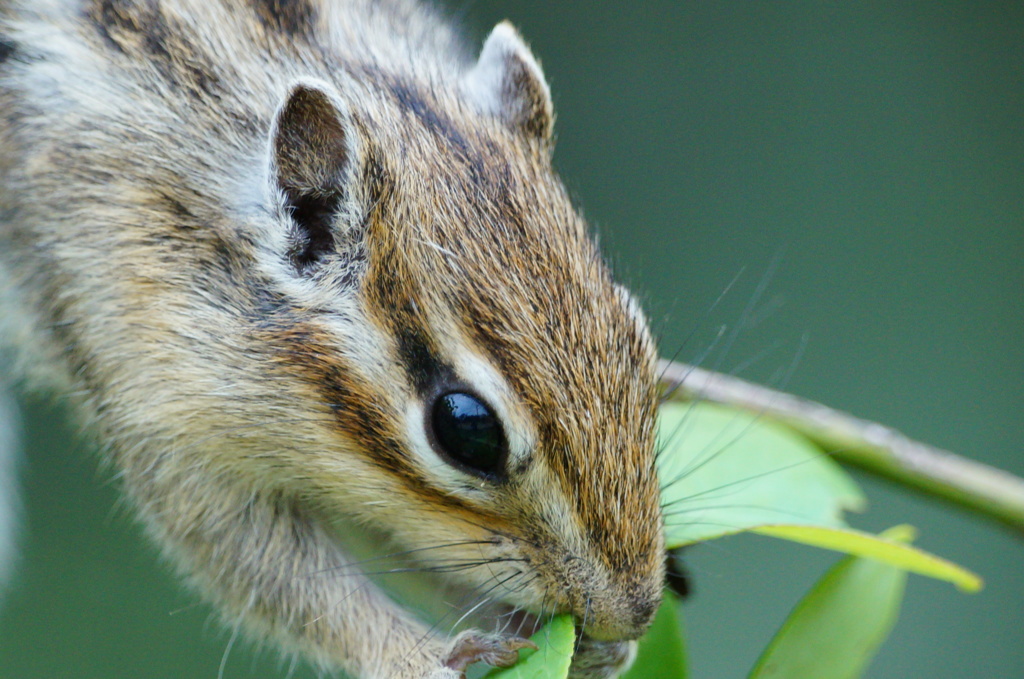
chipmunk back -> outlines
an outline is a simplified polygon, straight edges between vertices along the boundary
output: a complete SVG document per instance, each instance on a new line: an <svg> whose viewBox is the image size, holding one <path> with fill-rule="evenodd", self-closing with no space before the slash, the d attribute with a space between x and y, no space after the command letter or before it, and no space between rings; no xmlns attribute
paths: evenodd
<svg viewBox="0 0 1024 679"><path fill-rule="evenodd" d="M322 664L361 677L457 677L475 660L508 665L524 642L511 633L468 629L445 639L396 603L356 567L348 537L365 530L455 591L472 592L496 614L572 612L584 636L573 670L577 677L616 676L657 609L663 578L662 531L654 460L655 352L640 308L611 277L551 165L553 112L541 68L510 24L496 26L477 57L435 12L413 2L356 0L0 0L0 328L28 382L67 392L98 433L146 527L182 572L234 622Z"/></svg>

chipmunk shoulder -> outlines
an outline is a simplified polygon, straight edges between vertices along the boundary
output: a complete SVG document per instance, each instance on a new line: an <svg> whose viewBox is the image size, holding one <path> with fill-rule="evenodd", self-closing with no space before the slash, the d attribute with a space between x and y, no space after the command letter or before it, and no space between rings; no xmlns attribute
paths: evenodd
<svg viewBox="0 0 1024 679"><path fill-rule="evenodd" d="M659 606L664 577L662 528L654 456L655 350L639 305L612 278L551 164L553 120L550 92L538 62L510 23L498 24L477 53L434 9L407 0L0 0L0 327L22 376L66 393L100 437L140 518L161 548L231 624L356 677L459 677L470 662L510 663L524 643L502 620L572 613L583 636L573 676L616 676ZM399 605L356 562L346 538L353 525L386 539L383 555L399 553L451 591L469 593L475 627L442 634Z"/></svg>

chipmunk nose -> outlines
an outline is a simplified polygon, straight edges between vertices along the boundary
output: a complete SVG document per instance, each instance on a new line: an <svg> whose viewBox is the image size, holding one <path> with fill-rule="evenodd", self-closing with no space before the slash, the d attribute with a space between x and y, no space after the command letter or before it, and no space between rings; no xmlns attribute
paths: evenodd
<svg viewBox="0 0 1024 679"><path fill-rule="evenodd" d="M653 620L662 598L660 584L655 585L636 583L605 593L592 592L588 595L589 603L583 610L576 613L577 624L588 637L601 641L617 641L637 639L646 632Z"/></svg>

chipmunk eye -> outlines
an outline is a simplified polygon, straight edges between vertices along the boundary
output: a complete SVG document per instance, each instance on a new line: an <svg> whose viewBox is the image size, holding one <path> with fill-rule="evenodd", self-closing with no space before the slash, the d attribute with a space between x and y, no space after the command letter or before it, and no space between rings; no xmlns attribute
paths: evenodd
<svg viewBox="0 0 1024 679"><path fill-rule="evenodd" d="M447 459L466 471L496 481L504 476L504 466L507 455L507 445L502 427L495 413L477 397L463 392L449 392L438 397L433 405L430 423L435 444Z"/></svg>

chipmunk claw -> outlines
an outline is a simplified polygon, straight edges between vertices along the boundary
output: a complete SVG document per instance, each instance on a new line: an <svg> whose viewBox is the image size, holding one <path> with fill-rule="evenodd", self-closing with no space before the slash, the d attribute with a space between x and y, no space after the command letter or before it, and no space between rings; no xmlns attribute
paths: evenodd
<svg viewBox="0 0 1024 679"><path fill-rule="evenodd" d="M471 663L481 661L496 667L509 667L517 663L519 650L526 648L537 649L536 645L530 640L515 636L490 635L474 631L467 631L460 635L453 641L450 652L445 662L447 667L463 673Z"/></svg>

